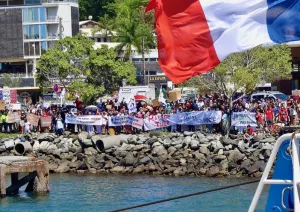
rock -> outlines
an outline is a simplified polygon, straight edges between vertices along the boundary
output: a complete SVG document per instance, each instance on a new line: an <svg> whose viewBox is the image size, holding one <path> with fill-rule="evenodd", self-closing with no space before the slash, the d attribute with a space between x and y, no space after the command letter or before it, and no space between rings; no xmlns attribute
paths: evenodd
<svg viewBox="0 0 300 212"><path fill-rule="evenodd" d="M64 136L67 137L72 133L69 131L64 131Z"/></svg>
<svg viewBox="0 0 300 212"><path fill-rule="evenodd" d="M193 150L195 150L199 149L199 142L196 140L192 140L190 144L190 148Z"/></svg>
<svg viewBox="0 0 300 212"><path fill-rule="evenodd" d="M81 147L79 140L76 140L76 142L75 140L73 144L78 147Z"/></svg>
<svg viewBox="0 0 300 212"><path fill-rule="evenodd" d="M130 144L136 144L137 142L138 137L135 135L130 136L127 140L129 145Z"/></svg>
<svg viewBox="0 0 300 212"><path fill-rule="evenodd" d="M69 166L71 169L74 168L76 169L78 167L78 163L76 162L71 162L70 161Z"/></svg>
<svg viewBox="0 0 300 212"><path fill-rule="evenodd" d="M227 158L225 155L218 155L214 157L214 160L217 162L219 162Z"/></svg>
<svg viewBox="0 0 300 212"><path fill-rule="evenodd" d="M110 169L114 167L114 165L112 161L107 161L104 167L106 169Z"/></svg>
<svg viewBox="0 0 300 212"><path fill-rule="evenodd" d="M41 142L44 141L53 142L55 138L55 135L53 135L49 133L44 133L40 134L37 138L37 140Z"/></svg>
<svg viewBox="0 0 300 212"><path fill-rule="evenodd" d="M94 145L91 139L84 139L80 141L82 142L80 143L82 143L84 147L90 147L94 146Z"/></svg>
<svg viewBox="0 0 300 212"><path fill-rule="evenodd" d="M220 149L224 149L224 147L220 141L217 141L214 149L214 152L218 152Z"/></svg>
<svg viewBox="0 0 300 212"><path fill-rule="evenodd" d="M58 168L54 170L54 172L59 173L65 173L69 171L70 170L70 166L69 168L68 163L64 163L60 164Z"/></svg>
<svg viewBox="0 0 300 212"><path fill-rule="evenodd" d="M221 166L223 170L227 170L229 166L228 160L226 159L227 160L222 160L220 163Z"/></svg>
<svg viewBox="0 0 300 212"><path fill-rule="evenodd" d="M123 166L117 166L113 168L109 171L112 173L123 173L125 169L125 167Z"/></svg>
<svg viewBox="0 0 300 212"><path fill-rule="evenodd" d="M209 168L207 172L206 171L206 176L209 177L214 177L218 175L220 170L219 171L219 167L215 166L214 166L210 168Z"/></svg>
<svg viewBox="0 0 300 212"><path fill-rule="evenodd" d="M196 159L199 160L205 158L206 158L204 154L199 152L194 152L193 154Z"/></svg>
<svg viewBox="0 0 300 212"><path fill-rule="evenodd" d="M209 143L209 140L205 137L200 139L199 140L200 144L205 144Z"/></svg>
<svg viewBox="0 0 300 212"><path fill-rule="evenodd" d="M145 168L146 167L142 164L143 165L140 165L134 169L132 173L140 173L144 172Z"/></svg>
<svg viewBox="0 0 300 212"><path fill-rule="evenodd" d="M207 171L208 170L204 168L200 168L199 173L201 175L205 175Z"/></svg>
<svg viewBox="0 0 300 212"><path fill-rule="evenodd" d="M223 155L224 154L224 150L222 149L221 148L218 152L218 155Z"/></svg>
<svg viewBox="0 0 300 212"><path fill-rule="evenodd" d="M274 137L270 137L268 138L266 138L259 141L262 143L275 143L276 139Z"/></svg>
<svg viewBox="0 0 300 212"><path fill-rule="evenodd" d="M171 156L178 150L175 148L176 147L170 146L167 151L168 151L169 155L171 155Z"/></svg>
<svg viewBox="0 0 300 212"><path fill-rule="evenodd" d="M183 143L187 144L188 145L191 143L192 139L192 137L191 136L187 136L186 138L185 136Z"/></svg>
<svg viewBox="0 0 300 212"><path fill-rule="evenodd" d="M180 139L177 139L171 143L173 144L171 145L175 146L183 143L183 140L179 138Z"/></svg>
<svg viewBox="0 0 300 212"><path fill-rule="evenodd" d="M244 160L242 159L246 156L245 155L241 153L237 150L232 150L230 151L229 152L228 161L231 162L237 163L238 162L242 160Z"/></svg>
<svg viewBox="0 0 300 212"><path fill-rule="evenodd" d="M137 161L137 158L135 158L132 152L128 152L128 153L124 159L125 164L126 166L130 166L134 165Z"/></svg>
<svg viewBox="0 0 300 212"><path fill-rule="evenodd" d="M155 142L152 146L152 147L161 146L161 143L159 142Z"/></svg>
<svg viewBox="0 0 300 212"><path fill-rule="evenodd" d="M167 155L168 153L166 149L165 150L164 146L160 146L162 145L158 146L155 146L152 150L152 155L156 156Z"/></svg>
<svg viewBox="0 0 300 212"><path fill-rule="evenodd" d="M58 166L56 163L49 163L48 167L50 171L54 171L55 170L59 167Z"/></svg>
<svg viewBox="0 0 300 212"><path fill-rule="evenodd" d="M14 140L11 139L4 142L5 147L7 150L11 150L14 149Z"/></svg>
<svg viewBox="0 0 300 212"><path fill-rule="evenodd" d="M241 170L243 170L243 169L247 171L250 169L251 165L251 160L247 159L243 161L240 167Z"/></svg>
<svg viewBox="0 0 300 212"><path fill-rule="evenodd" d="M191 136L195 133L194 132L184 131L183 135L184 133L184 136Z"/></svg>
<svg viewBox="0 0 300 212"><path fill-rule="evenodd" d="M257 161L252 165L248 171L249 174L252 174L259 171L263 172L265 167L265 165L264 161L258 160L260 161Z"/></svg>
<svg viewBox="0 0 300 212"><path fill-rule="evenodd" d="M153 138L149 138L146 142L146 144L147 144L151 146L156 142L158 141L158 138L156 137L151 137Z"/></svg>
<svg viewBox="0 0 300 212"><path fill-rule="evenodd" d="M39 151L40 145L39 141L35 141L33 147L33 151Z"/></svg>
<svg viewBox="0 0 300 212"><path fill-rule="evenodd" d="M150 161L151 161L150 157L146 156L142 158L139 162L139 164L146 164Z"/></svg>
<svg viewBox="0 0 300 212"><path fill-rule="evenodd" d="M186 159L182 158L180 160L180 165L182 166L186 166L186 161L187 163Z"/></svg>
<svg viewBox="0 0 300 212"><path fill-rule="evenodd" d="M224 137L223 136L220 140L222 144L226 146L232 144L232 140Z"/></svg>
<svg viewBox="0 0 300 212"><path fill-rule="evenodd" d="M209 155L209 150L205 147L200 147L200 148L199 152L206 155Z"/></svg>
<svg viewBox="0 0 300 212"><path fill-rule="evenodd" d="M180 149L184 146L182 144L179 144L174 146L176 149Z"/></svg>
<svg viewBox="0 0 300 212"><path fill-rule="evenodd" d="M183 176L185 174L182 169L183 168L178 168L172 173L176 176Z"/></svg>
<svg viewBox="0 0 300 212"><path fill-rule="evenodd" d="M97 150L92 147L91 147L84 149L84 154L88 156L95 155L98 153Z"/></svg>
<svg viewBox="0 0 300 212"><path fill-rule="evenodd" d="M6 149L5 145L1 145L0 148L0 153L7 151L6 150Z"/></svg>
<svg viewBox="0 0 300 212"><path fill-rule="evenodd" d="M46 153L47 153L48 149L48 148L50 145L51 144L47 141L42 141L40 144L39 151Z"/></svg>
<svg viewBox="0 0 300 212"><path fill-rule="evenodd" d="M164 139L163 144L165 148L166 148L170 147L172 142L170 138L168 137Z"/></svg>
<svg viewBox="0 0 300 212"><path fill-rule="evenodd" d="M84 131L83 131L79 133L78 136L78 140L82 142L84 140L88 138L88 132Z"/></svg>
<svg viewBox="0 0 300 212"><path fill-rule="evenodd" d="M269 150L273 150L273 145L268 143L266 143L264 144L262 149Z"/></svg>
<svg viewBox="0 0 300 212"><path fill-rule="evenodd" d="M89 133L88 131L88 135L87 138L90 139L95 135L95 132L94 131L90 131Z"/></svg>

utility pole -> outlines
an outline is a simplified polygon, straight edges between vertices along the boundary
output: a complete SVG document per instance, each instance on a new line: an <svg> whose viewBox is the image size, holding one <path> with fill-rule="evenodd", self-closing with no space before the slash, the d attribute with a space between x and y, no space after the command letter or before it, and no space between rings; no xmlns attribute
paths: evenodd
<svg viewBox="0 0 300 212"><path fill-rule="evenodd" d="M143 66L143 71L144 85L147 85L146 80L146 72L145 68L146 70L145 65L145 44L144 37L142 37L142 52Z"/></svg>
<svg viewBox="0 0 300 212"><path fill-rule="evenodd" d="M63 18L59 17L59 37L60 41L62 38L63 28L62 23L62 19Z"/></svg>

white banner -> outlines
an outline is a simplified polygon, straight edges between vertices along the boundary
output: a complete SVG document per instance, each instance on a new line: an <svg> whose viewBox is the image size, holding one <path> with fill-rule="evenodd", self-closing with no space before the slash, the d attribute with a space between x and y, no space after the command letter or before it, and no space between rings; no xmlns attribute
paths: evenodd
<svg viewBox="0 0 300 212"><path fill-rule="evenodd" d="M213 124L217 124L221 122L222 116L222 112L220 111L196 111L194 112L190 112L173 114L171 115L170 120L171 125L175 124L186 125L196 125Z"/></svg>
<svg viewBox="0 0 300 212"><path fill-rule="evenodd" d="M10 104L10 90L3 90L3 100L4 100L6 105L9 104Z"/></svg>
<svg viewBox="0 0 300 212"><path fill-rule="evenodd" d="M77 116L67 115L65 119L65 123L73 124L86 125L102 125L103 121L103 119L101 115L95 115Z"/></svg>
<svg viewBox="0 0 300 212"><path fill-rule="evenodd" d="M144 126L146 131L150 130L154 130L156 129L170 126L170 114L166 114L162 115L161 114L159 115L152 115L144 119Z"/></svg>
<svg viewBox="0 0 300 212"><path fill-rule="evenodd" d="M232 114L232 121L231 125L234 126L241 127L245 126L244 127L249 125L253 127L257 127L257 123L255 115L256 115L255 113L241 112L236 112Z"/></svg>
<svg viewBox="0 0 300 212"><path fill-rule="evenodd" d="M128 116L113 116L109 117L109 126L120 126L131 125L131 124L128 119Z"/></svg>

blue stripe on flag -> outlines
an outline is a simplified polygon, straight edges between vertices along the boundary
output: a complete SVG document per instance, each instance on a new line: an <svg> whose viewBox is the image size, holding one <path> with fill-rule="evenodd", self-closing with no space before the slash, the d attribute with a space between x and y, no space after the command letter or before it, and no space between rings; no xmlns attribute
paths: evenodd
<svg viewBox="0 0 300 212"><path fill-rule="evenodd" d="M268 32L271 40L276 43L282 43L292 41L300 40L300 0L267 0L268 6L269 8L267 12L267 18Z"/></svg>

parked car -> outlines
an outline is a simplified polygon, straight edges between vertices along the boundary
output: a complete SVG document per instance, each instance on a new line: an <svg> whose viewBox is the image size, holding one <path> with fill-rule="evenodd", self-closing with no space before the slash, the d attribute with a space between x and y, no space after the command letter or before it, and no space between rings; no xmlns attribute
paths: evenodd
<svg viewBox="0 0 300 212"><path fill-rule="evenodd" d="M270 98L274 100L279 99L282 101L286 102L288 100L288 96L283 93L282 93L278 91L263 91L265 92L261 92L253 93L250 98L251 101L256 100L261 100L266 98Z"/></svg>

